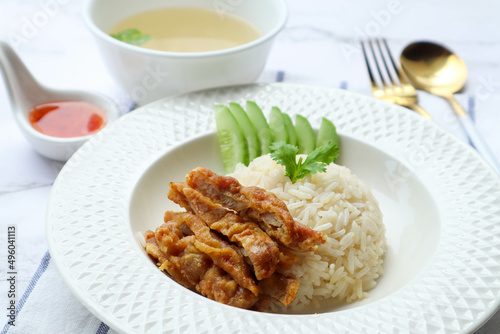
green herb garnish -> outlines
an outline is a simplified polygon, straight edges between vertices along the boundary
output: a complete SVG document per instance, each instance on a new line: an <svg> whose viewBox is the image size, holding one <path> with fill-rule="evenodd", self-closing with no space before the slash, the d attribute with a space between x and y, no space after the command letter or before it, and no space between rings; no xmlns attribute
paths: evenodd
<svg viewBox="0 0 500 334"><path fill-rule="evenodd" d="M286 172L285 176L289 177L293 184L298 180L303 178L309 174L313 175L313 174L326 171L326 166L334 161L339 153L339 147L335 144L329 142L311 152L304 161L302 156L297 160L297 155L299 151L299 147L281 141L271 144L271 157L277 162L285 167Z"/></svg>
<svg viewBox="0 0 500 334"><path fill-rule="evenodd" d="M129 44L136 45L138 46L143 44L150 40L151 40L151 36L144 34L141 33L138 29L132 28L133 29L129 29L121 31L116 34L111 34L112 37Z"/></svg>

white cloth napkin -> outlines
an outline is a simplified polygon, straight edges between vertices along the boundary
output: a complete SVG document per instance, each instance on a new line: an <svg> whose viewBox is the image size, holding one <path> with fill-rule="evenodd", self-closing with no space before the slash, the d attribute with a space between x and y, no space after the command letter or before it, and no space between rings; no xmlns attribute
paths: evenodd
<svg viewBox="0 0 500 334"><path fill-rule="evenodd" d="M17 303L17 315L14 327L7 323L2 327L1 334L53 333L84 334L112 334L116 333L92 314L74 297L57 272L49 253L46 249L39 249L40 254L45 254L27 289ZM500 96L488 95L484 94L460 95L456 96L460 102L470 114L480 132L497 158L500 159L500 132L498 128L500 121L500 113L498 109L500 102ZM433 121L455 135L461 140L468 142L468 138L450 107L444 100L421 92L420 97L420 105L424 108L434 117ZM282 72L265 71L260 80L264 82L281 81L294 83L319 85L345 89L369 95L368 82L366 88L350 87L347 81L337 83L323 82L309 78L295 77L291 74ZM497 314L476 333L496 333L500 325L500 314Z"/></svg>

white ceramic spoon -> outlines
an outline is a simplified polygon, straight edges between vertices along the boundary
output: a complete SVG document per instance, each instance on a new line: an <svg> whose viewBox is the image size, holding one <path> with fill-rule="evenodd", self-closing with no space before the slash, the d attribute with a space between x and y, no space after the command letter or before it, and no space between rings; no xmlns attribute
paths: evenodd
<svg viewBox="0 0 500 334"><path fill-rule="evenodd" d="M93 135L68 138L63 138L48 136L34 129L29 120L29 111L34 106L46 102L67 100L76 101L84 101L95 105L106 111L106 120L105 127L118 118L120 114L118 107L111 99L99 93L93 92L70 90L58 90L43 86L35 79L21 60L9 44L0 40L0 65L7 87L7 91L15 118L23 134L37 152L44 156L55 160L64 161L68 160L79 147Z"/></svg>

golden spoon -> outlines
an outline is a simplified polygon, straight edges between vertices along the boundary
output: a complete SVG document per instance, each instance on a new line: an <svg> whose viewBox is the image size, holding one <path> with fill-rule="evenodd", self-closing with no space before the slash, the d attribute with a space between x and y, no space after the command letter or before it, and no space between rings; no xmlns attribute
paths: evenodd
<svg viewBox="0 0 500 334"><path fill-rule="evenodd" d="M413 83L415 87L446 99L452 106L466 132L479 153L495 168L500 172L500 165L477 130L469 116L462 106L457 102L453 95L463 87L466 81L467 75L467 69L465 63L458 56L442 46L434 43L426 42L418 42L409 45L404 49L400 58L401 65L409 80Z"/></svg>

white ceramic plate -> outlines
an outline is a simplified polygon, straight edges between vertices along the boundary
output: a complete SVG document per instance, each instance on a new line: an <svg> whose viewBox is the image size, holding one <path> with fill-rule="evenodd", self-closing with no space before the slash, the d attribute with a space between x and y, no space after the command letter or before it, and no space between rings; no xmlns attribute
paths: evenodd
<svg viewBox="0 0 500 334"><path fill-rule="evenodd" d="M367 97L343 91L294 85L263 84L205 91L159 101L128 114L84 145L64 167L53 186L47 216L47 235L51 254L65 282L88 309L115 330L125 333L205 332L209 333L334 332L349 333L382 332L471 332L487 320L500 303L500 179L473 150L436 126L407 110ZM274 104L292 115L299 113L309 118L315 128L324 115L335 122L342 138L342 154L338 162L348 167L371 187L381 206L387 231L388 249L384 265L385 273L367 299L350 304L328 305L319 310L307 310L308 314L268 314L238 309L214 302L185 289L160 272L145 254L135 236L137 232L152 229L161 224L164 211L175 207L167 200L168 182L183 180L186 172L200 165L222 172L212 111L213 104L253 99L267 112Z"/></svg>

